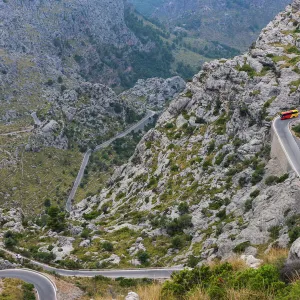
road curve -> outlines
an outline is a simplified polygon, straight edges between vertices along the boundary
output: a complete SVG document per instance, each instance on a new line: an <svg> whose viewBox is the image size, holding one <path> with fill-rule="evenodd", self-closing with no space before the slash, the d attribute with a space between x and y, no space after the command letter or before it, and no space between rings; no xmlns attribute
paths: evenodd
<svg viewBox="0 0 300 300"><path fill-rule="evenodd" d="M290 123L296 119L281 120L278 116L273 122L272 126L274 131L278 138L282 148L287 158L290 165L297 175L299 178L300 176L300 150L297 144L293 135L290 130Z"/></svg>
<svg viewBox="0 0 300 300"><path fill-rule="evenodd" d="M17 278L34 285L38 293L39 299L42 300L56 300L56 288L54 285L46 276L34 271L29 270L25 269L8 269L6 270L0 270L0 278Z"/></svg>
<svg viewBox="0 0 300 300"><path fill-rule="evenodd" d="M132 132L140 129L145 126L145 125L148 121L150 119L157 113L148 109L147 112L146 116L123 132L118 134L114 137L107 141L95 147L95 148L94 152L99 150L107 147L116 140L123 137L127 136L128 134ZM90 155L91 155L93 151L90 149L88 149L84 156L81 166L74 183L71 191L68 197L66 204L66 209L69 213L72 209L72 201L74 198L80 183L83 177L85 169L86 168L89 161Z"/></svg>
<svg viewBox="0 0 300 300"><path fill-rule="evenodd" d="M57 274L64 276L90 277L92 277L99 275L112 278L124 277L127 278L138 278L161 279L166 279L170 278L171 274L176 271L179 271L185 269L182 267L175 267L157 268L123 269L119 269L85 270L73 270L59 269L27 258L21 255L18 256L20 257L41 268L45 271L54 272ZM16 259L17 254L8 250L4 248L0 247L0 251L1 250L9 254Z"/></svg>

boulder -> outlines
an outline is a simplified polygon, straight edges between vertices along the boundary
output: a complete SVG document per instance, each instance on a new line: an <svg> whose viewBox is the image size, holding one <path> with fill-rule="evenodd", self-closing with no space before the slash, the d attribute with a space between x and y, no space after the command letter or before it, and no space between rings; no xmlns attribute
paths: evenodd
<svg viewBox="0 0 300 300"><path fill-rule="evenodd" d="M140 298L138 294L134 292L129 292L125 299L126 300L140 300Z"/></svg>
<svg viewBox="0 0 300 300"><path fill-rule="evenodd" d="M7 260L3 260L5 259L0 258L0 270L10 269L18 267L18 265L10 262Z"/></svg>
<svg viewBox="0 0 300 300"><path fill-rule="evenodd" d="M250 268L254 268L255 269L259 267L263 261L254 257L253 255L241 255L241 259L245 261L245 262Z"/></svg>
<svg viewBox="0 0 300 300"><path fill-rule="evenodd" d="M298 239L294 241L291 247L289 252L288 259L289 262L294 261L300 261L300 238L298 238Z"/></svg>

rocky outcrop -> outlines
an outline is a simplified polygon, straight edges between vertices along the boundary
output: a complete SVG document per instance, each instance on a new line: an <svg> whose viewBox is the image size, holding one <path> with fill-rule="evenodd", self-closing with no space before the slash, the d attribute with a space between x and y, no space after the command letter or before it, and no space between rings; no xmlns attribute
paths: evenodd
<svg viewBox="0 0 300 300"><path fill-rule="evenodd" d="M162 110L165 106L167 101L171 100L184 90L186 84L184 80L177 76L168 79L156 78L151 78L146 80L142 79L138 80L135 86L127 91L123 92L120 96L121 99L126 101L130 100L132 104L133 103L143 103L145 107L156 110Z"/></svg>
<svg viewBox="0 0 300 300"><path fill-rule="evenodd" d="M288 262L293 262L297 261L300 262L300 238L298 238L298 239L294 241L290 249L288 258Z"/></svg>
<svg viewBox="0 0 300 300"><path fill-rule="evenodd" d="M82 83L76 89L64 91L63 95L59 95L54 100L51 110L42 117L44 121L37 125L33 135L26 146L26 150L38 151L44 147L54 147L60 149L67 149L71 141L75 140L82 147L92 147L97 145L113 136L118 132L123 131L129 124L137 122L146 113L146 109L151 109L162 110L168 101L174 96L178 95L185 87L185 81L179 77L175 77L167 79L157 78L138 81L136 85L131 89L118 95L110 88L102 84Z"/></svg>
<svg viewBox="0 0 300 300"><path fill-rule="evenodd" d="M24 231L24 228L22 224L23 218L23 213L21 209L9 209L11 210L0 209L0 225L1 223L3 229L18 233L20 233Z"/></svg>
<svg viewBox="0 0 300 300"><path fill-rule="evenodd" d="M293 0L293 1L292 5L293 9L298 10L296 11L300 10L300 1L298 0Z"/></svg>
<svg viewBox="0 0 300 300"><path fill-rule="evenodd" d="M19 265L12 263L7 260L5 260L1 258L0 259L0 270L10 269L17 268Z"/></svg>

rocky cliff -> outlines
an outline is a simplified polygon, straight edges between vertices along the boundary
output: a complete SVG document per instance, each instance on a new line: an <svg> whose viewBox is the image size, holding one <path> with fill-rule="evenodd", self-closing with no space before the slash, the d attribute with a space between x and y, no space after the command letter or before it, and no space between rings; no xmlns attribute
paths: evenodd
<svg viewBox="0 0 300 300"><path fill-rule="evenodd" d="M97 196L88 198L78 205L70 218L89 222L88 228L92 230L104 230L100 236L116 242L117 249L130 249L123 253L123 261L131 262L140 250L150 253L150 260L153 265L177 264L186 262L190 254L200 261L227 257L235 253L255 254L275 245L285 247L298 237L299 213L298 201L300 194L299 180L293 173L287 174L270 154L270 129L272 119L279 111L299 106L300 66L300 1L296 0L274 19L262 32L253 47L245 54L230 60L218 60L205 64L202 71L194 77L192 82L187 84L185 91L171 103L168 109L160 116L157 126L144 136L129 163L117 169L108 186ZM123 240L113 240L122 233L131 232L125 248Z"/></svg>

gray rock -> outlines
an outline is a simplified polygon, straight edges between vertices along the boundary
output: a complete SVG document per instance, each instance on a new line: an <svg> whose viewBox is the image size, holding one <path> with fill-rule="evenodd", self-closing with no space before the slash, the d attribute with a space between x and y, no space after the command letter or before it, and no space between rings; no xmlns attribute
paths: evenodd
<svg viewBox="0 0 300 300"><path fill-rule="evenodd" d="M289 252L288 259L289 262L294 261L299 261L300 259L300 238L298 238L298 239L294 241L291 247Z"/></svg>
<svg viewBox="0 0 300 300"><path fill-rule="evenodd" d="M90 246L91 242L88 238L87 240L85 240L81 242L80 241L79 247L86 247Z"/></svg>
<svg viewBox="0 0 300 300"><path fill-rule="evenodd" d="M16 268L20 265L15 264L1 258L0 259L0 270L10 269L15 268Z"/></svg>
<svg viewBox="0 0 300 300"><path fill-rule="evenodd" d="M242 254L241 259L245 261L245 262L250 268L254 268L255 269L259 267L263 262L262 260L258 259L257 259L252 255L243 255Z"/></svg>
<svg viewBox="0 0 300 300"><path fill-rule="evenodd" d="M129 292L127 296L126 295L125 300L140 300L140 298L138 294L134 292Z"/></svg>

